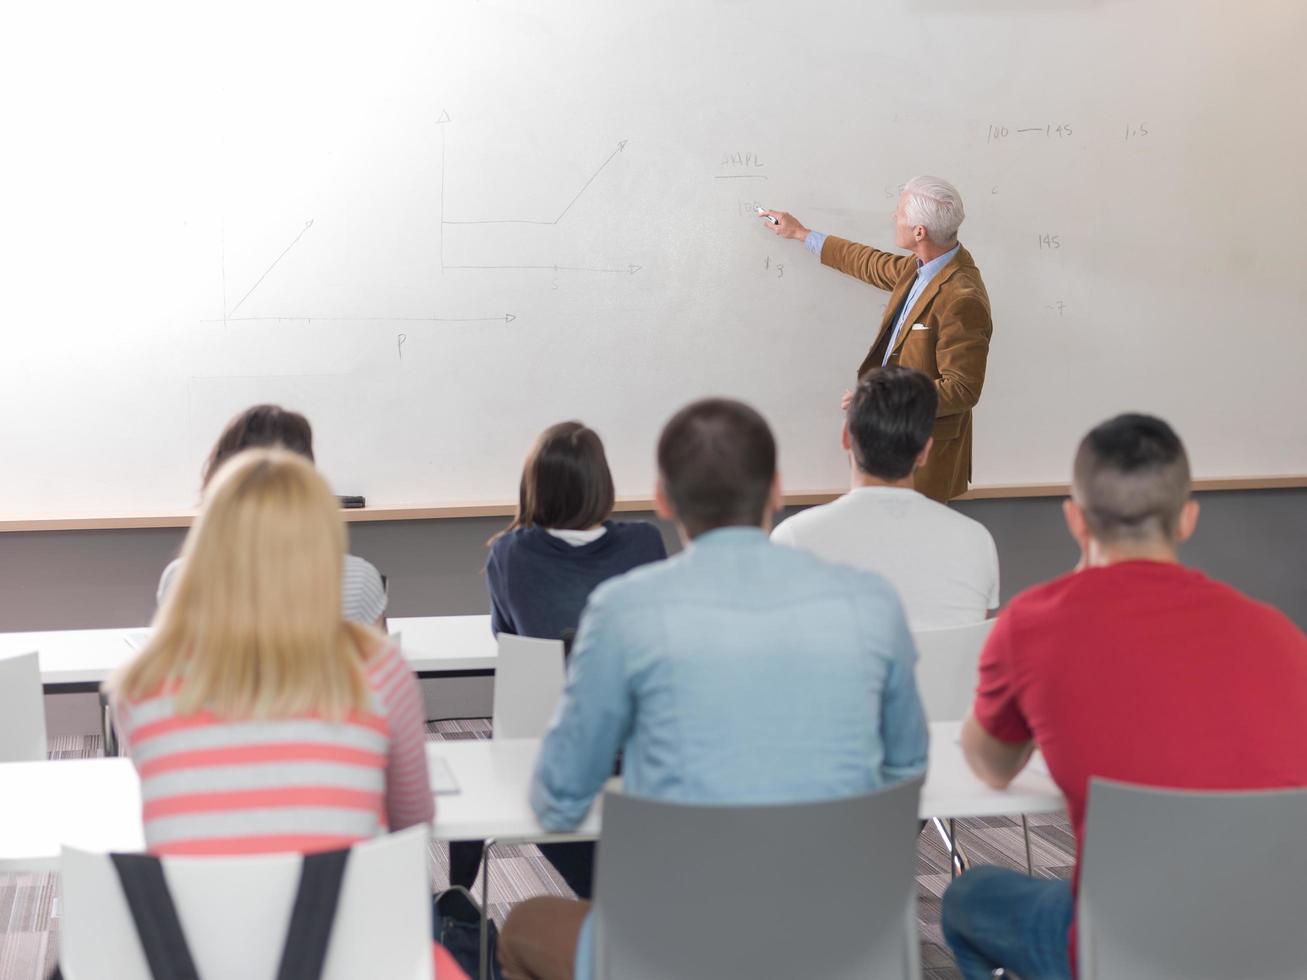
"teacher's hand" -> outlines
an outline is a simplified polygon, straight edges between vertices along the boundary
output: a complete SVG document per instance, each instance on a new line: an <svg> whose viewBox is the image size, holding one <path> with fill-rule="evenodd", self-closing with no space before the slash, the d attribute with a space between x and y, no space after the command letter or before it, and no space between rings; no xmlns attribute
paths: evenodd
<svg viewBox="0 0 1307 980"><path fill-rule="evenodd" d="M811 232L792 215L786 212L778 211L764 210L759 213L760 219L764 220L769 228L779 237L802 240ZM777 223L773 224L765 219L769 217L775 218Z"/></svg>
<svg viewBox="0 0 1307 980"><path fill-rule="evenodd" d="M854 396L853 391L846 389L843 393L841 400L841 410L847 412Z"/></svg>

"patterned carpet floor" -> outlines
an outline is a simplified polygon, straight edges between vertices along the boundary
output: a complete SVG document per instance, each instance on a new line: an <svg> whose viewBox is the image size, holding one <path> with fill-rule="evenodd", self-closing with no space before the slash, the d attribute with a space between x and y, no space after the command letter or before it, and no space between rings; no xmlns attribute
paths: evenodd
<svg viewBox="0 0 1307 980"><path fill-rule="evenodd" d="M47 874L0 874L0 980L46 980L57 958L59 919L56 875ZM940 898L949 881L948 855L937 835L928 831L920 837L917 872L923 976L927 980L956 980L960 977L939 932ZM570 895L568 888L534 846L497 848L490 890L491 914L501 922L514 902L539 894ZM973 862L1025 868L1025 849L1019 820L1004 818L957 821L961 846ZM1035 874L1050 877L1070 877L1074 860L1074 839L1064 814L1033 816L1029 819ZM489 738L489 720L482 719L429 723L428 740ZM101 753L99 736L69 736L50 739L50 758L96 757ZM431 845L432 876L438 887L448 880L448 860L445 845Z"/></svg>

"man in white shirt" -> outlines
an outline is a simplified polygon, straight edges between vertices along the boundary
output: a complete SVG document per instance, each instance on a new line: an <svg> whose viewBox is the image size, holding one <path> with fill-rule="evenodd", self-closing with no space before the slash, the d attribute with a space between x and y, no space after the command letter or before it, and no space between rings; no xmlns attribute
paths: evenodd
<svg viewBox="0 0 1307 980"><path fill-rule="evenodd" d="M892 366L870 370L851 397L842 433L842 446L851 455L852 491L829 504L809 508L778 525L772 540L813 553L823 559L878 572L898 590L912 630L959 626L981 621L999 605L999 571L995 543L985 526L912 489L913 473L929 456L938 397L931 379L914 369Z"/></svg>

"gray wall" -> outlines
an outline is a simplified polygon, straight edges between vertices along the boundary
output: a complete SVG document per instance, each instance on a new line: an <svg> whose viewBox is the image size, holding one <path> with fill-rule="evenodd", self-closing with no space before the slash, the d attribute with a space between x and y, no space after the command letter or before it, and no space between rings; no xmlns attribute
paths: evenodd
<svg viewBox="0 0 1307 980"><path fill-rule="evenodd" d="M0 533L0 632L144 625L154 610L154 591L159 572L181 545L181 529ZM1196 536L1183 552L1185 561L1281 609L1307 630L1307 490L1209 492L1200 495L1203 510ZM467 519L351 524L352 551L374 562L390 580L392 617L486 612L482 571L486 539L503 525L502 519ZM1070 569L1077 556L1064 528L1058 498L963 501L957 507L986 525L995 537L1000 555L1004 601L1023 588ZM676 544L670 528L664 528L670 547Z"/></svg>

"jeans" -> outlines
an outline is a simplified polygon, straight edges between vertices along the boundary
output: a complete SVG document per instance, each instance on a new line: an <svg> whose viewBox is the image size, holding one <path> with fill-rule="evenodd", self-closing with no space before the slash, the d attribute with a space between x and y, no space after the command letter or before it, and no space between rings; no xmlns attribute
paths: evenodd
<svg viewBox="0 0 1307 980"><path fill-rule="evenodd" d="M1019 872L992 866L977 866L951 883L943 897L941 923L945 937L966 980L989 980L992 970L1002 967L1025 980L1070 980L1071 969L1068 951L1068 934L1073 921L1074 901L1070 881L1034 878Z"/></svg>

